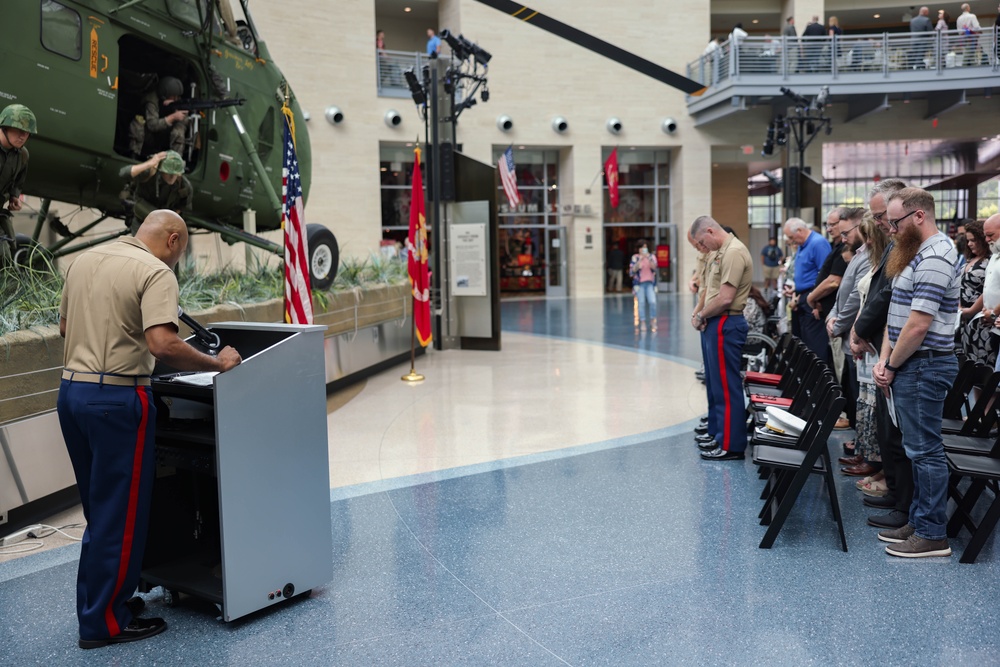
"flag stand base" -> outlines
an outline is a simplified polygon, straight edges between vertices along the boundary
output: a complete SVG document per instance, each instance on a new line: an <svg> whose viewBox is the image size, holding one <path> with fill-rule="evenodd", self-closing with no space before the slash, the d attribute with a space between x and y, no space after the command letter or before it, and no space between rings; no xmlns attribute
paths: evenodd
<svg viewBox="0 0 1000 667"><path fill-rule="evenodd" d="M400 378L403 381L414 383L423 381L426 378L423 375L416 373L414 368L411 366L410 372Z"/></svg>

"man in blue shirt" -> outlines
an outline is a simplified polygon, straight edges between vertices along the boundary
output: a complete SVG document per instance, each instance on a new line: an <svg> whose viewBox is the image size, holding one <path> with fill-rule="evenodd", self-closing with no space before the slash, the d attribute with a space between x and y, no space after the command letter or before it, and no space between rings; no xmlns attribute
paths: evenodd
<svg viewBox="0 0 1000 667"><path fill-rule="evenodd" d="M768 240L768 245L763 248L761 252L763 275L765 282L765 296L769 289L776 287L781 263L784 254L777 244L777 239L772 237Z"/></svg>
<svg viewBox="0 0 1000 667"><path fill-rule="evenodd" d="M428 40L426 48L427 48L427 55L431 58L436 58L440 52L441 44L441 40L436 34L435 30L431 28L427 28L427 34Z"/></svg>
<svg viewBox="0 0 1000 667"><path fill-rule="evenodd" d="M812 311L807 302L807 296L814 288L821 269L831 250L831 244L811 229L801 218L790 218L784 225L784 234L799 247L795 258L794 287L786 285L786 296L793 297L792 324L793 334L799 337L808 348L812 350L822 359L827 359L828 337L823 322L812 315Z"/></svg>

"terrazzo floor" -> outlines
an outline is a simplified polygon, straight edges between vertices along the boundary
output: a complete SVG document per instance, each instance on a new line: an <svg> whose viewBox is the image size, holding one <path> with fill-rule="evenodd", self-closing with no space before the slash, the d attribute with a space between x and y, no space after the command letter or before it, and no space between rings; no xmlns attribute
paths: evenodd
<svg viewBox="0 0 1000 667"><path fill-rule="evenodd" d="M700 364L697 336L687 324L690 296L660 295L659 332L639 334L633 326L630 298L504 301L502 353L437 352L417 362L428 381L412 388L398 381L401 369L386 371L333 403L329 417L334 580L310 595L227 624L217 620L217 609L190 599L168 607L157 590L147 596L148 612L168 619L170 630L150 640L84 652L77 648L73 595L77 550L72 544L0 563L0 665L815 665L1000 665L997 552L990 543L973 566L957 563L968 535L952 541L956 554L951 559L901 560L886 556L849 477L838 481L850 552L842 553L826 495L817 480L809 483L772 550L757 549L764 530L756 521L762 485L751 462L701 462L689 434L705 402L692 371Z"/></svg>

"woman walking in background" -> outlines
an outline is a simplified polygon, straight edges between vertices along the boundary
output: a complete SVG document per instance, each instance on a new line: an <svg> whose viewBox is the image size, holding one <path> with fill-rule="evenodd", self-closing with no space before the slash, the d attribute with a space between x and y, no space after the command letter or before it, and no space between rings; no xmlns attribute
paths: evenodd
<svg viewBox="0 0 1000 667"><path fill-rule="evenodd" d="M633 290L638 304L638 319L640 331L646 331L648 321L651 332L657 331L657 306L656 299L657 261L655 255L650 254L646 240L640 239L637 244L637 252L632 257L629 269L629 274L633 282Z"/></svg>

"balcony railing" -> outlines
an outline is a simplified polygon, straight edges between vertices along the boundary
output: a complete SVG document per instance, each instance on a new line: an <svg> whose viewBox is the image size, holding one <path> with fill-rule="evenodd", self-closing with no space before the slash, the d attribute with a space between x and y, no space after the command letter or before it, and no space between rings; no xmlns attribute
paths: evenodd
<svg viewBox="0 0 1000 667"><path fill-rule="evenodd" d="M744 78L764 75L791 80L819 76L836 78L843 75L866 74L873 78L891 78L895 72L922 70L927 74L946 75L947 71L957 68L976 68L984 73L995 74L998 70L997 49L998 27L985 29L980 35L967 35L959 31L939 31L920 33L886 33L828 37L745 37L734 44L732 39L725 41L715 50L702 56L687 66L688 77L709 87L731 80L738 81Z"/></svg>
<svg viewBox="0 0 1000 667"><path fill-rule="evenodd" d="M377 79L378 95L382 97L395 97L408 98L411 94L404 77L404 72L411 69L416 73L418 80L422 78L422 68L430 60L425 53L416 52L384 50L377 53Z"/></svg>

